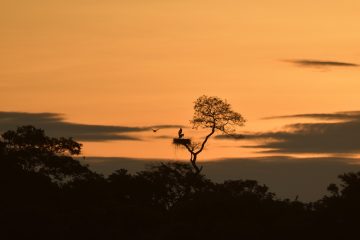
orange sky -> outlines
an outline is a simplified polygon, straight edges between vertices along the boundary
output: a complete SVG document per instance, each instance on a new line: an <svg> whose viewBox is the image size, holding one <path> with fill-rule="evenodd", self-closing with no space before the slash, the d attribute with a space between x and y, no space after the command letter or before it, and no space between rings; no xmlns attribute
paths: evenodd
<svg viewBox="0 0 360 240"><path fill-rule="evenodd" d="M142 126L162 124L188 124L192 116L192 102L202 94L215 95L226 99L249 120L246 126L241 130L248 131L280 128L286 120L266 121L259 119L266 116L306 113L333 112L360 109L360 68L338 67L313 68L297 66L284 60L312 59L356 63L360 64L360 2L356 0L328 1L322 0L315 1L261 0L246 1L224 0L174 0L170 1L156 0L151 1L139 0L65 0L61 1L37 0L2 0L0 4L0 111L49 112L64 113L68 121L95 124ZM149 132L144 142L122 142L85 143L85 154L92 155L175 158L182 158L187 156L173 149L168 140L155 140ZM204 158L213 158L251 154L249 150L228 147L243 144L239 142L223 141L217 143L213 140L209 146Z"/></svg>

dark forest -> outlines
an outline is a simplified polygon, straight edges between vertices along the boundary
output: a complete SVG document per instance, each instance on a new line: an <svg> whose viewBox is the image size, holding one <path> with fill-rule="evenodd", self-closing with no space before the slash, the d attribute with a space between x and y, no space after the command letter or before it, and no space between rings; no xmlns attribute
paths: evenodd
<svg viewBox="0 0 360 240"><path fill-rule="evenodd" d="M339 173L340 185L328 183L328 194L317 201L309 203L302 202L297 199L279 199L266 185L260 185L256 180L228 180L221 183L215 183L202 174L195 171L190 163L166 162L149 166L146 170L131 174L125 169L116 170L110 176L104 176L91 170L73 157L81 153L81 145L70 138L54 138L46 136L45 132L32 126L22 126L15 131L3 132L0 144L0 184L1 190L0 207L1 221L0 225L2 239L345 239L352 236L359 236L358 227L360 223L360 173Z"/></svg>

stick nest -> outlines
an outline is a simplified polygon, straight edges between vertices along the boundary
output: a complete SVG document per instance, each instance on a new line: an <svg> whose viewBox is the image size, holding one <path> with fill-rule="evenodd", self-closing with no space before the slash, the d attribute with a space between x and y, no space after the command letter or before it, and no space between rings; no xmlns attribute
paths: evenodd
<svg viewBox="0 0 360 240"><path fill-rule="evenodd" d="M186 145L190 145L191 143L191 139L179 138L174 138L173 140L173 144L176 145L182 145L182 146Z"/></svg>

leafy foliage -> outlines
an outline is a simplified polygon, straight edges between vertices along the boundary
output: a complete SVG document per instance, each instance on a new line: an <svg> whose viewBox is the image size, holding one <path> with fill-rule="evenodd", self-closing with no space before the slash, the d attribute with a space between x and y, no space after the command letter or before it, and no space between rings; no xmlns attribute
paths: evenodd
<svg viewBox="0 0 360 240"><path fill-rule="evenodd" d="M232 110L231 105L225 100L223 100L217 97L203 95L196 100L194 106L194 114L193 118L191 122L195 128L201 127L202 128L213 128L222 132L227 133L231 133L235 131L236 126L244 126L245 120L242 115Z"/></svg>

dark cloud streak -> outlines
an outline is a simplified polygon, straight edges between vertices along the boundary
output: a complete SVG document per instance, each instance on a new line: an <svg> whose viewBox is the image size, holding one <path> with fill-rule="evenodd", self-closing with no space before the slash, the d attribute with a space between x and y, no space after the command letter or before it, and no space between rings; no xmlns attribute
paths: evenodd
<svg viewBox="0 0 360 240"><path fill-rule="evenodd" d="M334 61L326 61L318 60L302 59L299 59L295 60L289 60L287 61L295 64L299 66L308 67L359 67L359 65L355 63L344 62Z"/></svg>
<svg viewBox="0 0 360 240"><path fill-rule="evenodd" d="M221 135L216 137L219 139L227 139L240 140L244 139L251 140L256 140L256 144L246 147L263 149L265 150L260 152L286 154L303 153L345 154L351 154L360 153L360 112L342 112L344 113L324 114L305 114L285 116L281 116L280 118L292 117L302 117L317 118L326 120L333 119L337 119L342 121L336 122L304 123L299 123L287 125L284 131L267 132L247 134L229 135Z"/></svg>
<svg viewBox="0 0 360 240"><path fill-rule="evenodd" d="M360 115L360 111L349 111L347 112L327 113L319 113L301 114L287 115L279 116L275 116L263 118L265 120L277 119L294 118L309 118L327 120L346 120L357 119Z"/></svg>
<svg viewBox="0 0 360 240"><path fill-rule="evenodd" d="M76 140L81 141L93 141L97 142L119 140L141 140L141 138L130 135L132 133L149 131L153 128L177 128L182 126L176 125L160 125L144 127L137 127L102 125L81 124L77 123L66 122L61 114L53 113L37 113L15 112L0 112L0 133L24 125L32 125L36 127L44 129L48 135L55 137L72 137Z"/></svg>

